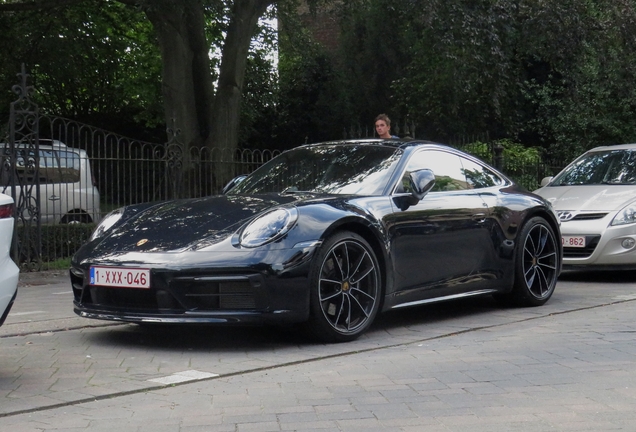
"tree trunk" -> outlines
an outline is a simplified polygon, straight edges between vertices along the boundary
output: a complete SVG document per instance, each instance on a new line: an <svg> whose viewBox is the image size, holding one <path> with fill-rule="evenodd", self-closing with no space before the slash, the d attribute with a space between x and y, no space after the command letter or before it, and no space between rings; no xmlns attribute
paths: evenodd
<svg viewBox="0 0 636 432"><path fill-rule="evenodd" d="M205 18L201 0L145 0L144 9L156 32L161 49L163 66L163 93L167 124L180 129L179 141L184 144L184 173L189 171L189 149L194 146L206 146L214 151L214 155L226 155L216 163L212 177L213 186L219 188L234 176L232 156L238 145L238 134L240 111L240 103L249 47L257 26L258 20L275 0L236 0L233 5L227 35L223 46L218 85L216 96L214 93L208 55L210 47L205 36Z"/></svg>
<svg viewBox="0 0 636 432"><path fill-rule="evenodd" d="M164 102L166 124L176 135L175 139L183 148L181 167L174 170L176 178L170 179L179 197L188 196L193 186L189 180L192 176L193 169L190 158L192 148L202 146L209 133L209 117L214 95L208 55L209 47L204 33L205 25L204 10L199 0L148 0L144 5L145 13L155 29L162 56L162 91Z"/></svg>
<svg viewBox="0 0 636 432"><path fill-rule="evenodd" d="M218 86L213 108L210 119L211 133L205 144L210 148L222 149L224 158L231 158L238 145L238 136L241 98L249 48L259 19L275 0L235 0L233 7L231 19L222 51L222 56ZM230 163L220 161L215 164L214 178L217 187L222 186L234 176L234 166Z"/></svg>

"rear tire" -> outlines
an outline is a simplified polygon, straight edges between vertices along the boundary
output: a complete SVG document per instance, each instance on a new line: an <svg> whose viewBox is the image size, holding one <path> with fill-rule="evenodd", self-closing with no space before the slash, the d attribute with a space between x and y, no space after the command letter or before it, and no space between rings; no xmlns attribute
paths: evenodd
<svg viewBox="0 0 636 432"><path fill-rule="evenodd" d="M65 215L64 215L60 221L61 224L71 224L90 223L91 221L90 217L86 214L80 213L69 213Z"/></svg>
<svg viewBox="0 0 636 432"><path fill-rule="evenodd" d="M560 267L560 251L554 231L548 222L543 217L533 217L524 225L519 235L517 247L515 251L515 274L513 290L508 294L497 295L496 298L510 304L521 306L540 306L547 302L552 295L556 285Z"/></svg>
<svg viewBox="0 0 636 432"><path fill-rule="evenodd" d="M311 333L324 342L345 342L355 340L371 326L378 312L381 298L381 273L377 259L373 250L366 240L353 232L344 231L336 234L326 240L315 257L310 274L310 317L307 326Z"/></svg>

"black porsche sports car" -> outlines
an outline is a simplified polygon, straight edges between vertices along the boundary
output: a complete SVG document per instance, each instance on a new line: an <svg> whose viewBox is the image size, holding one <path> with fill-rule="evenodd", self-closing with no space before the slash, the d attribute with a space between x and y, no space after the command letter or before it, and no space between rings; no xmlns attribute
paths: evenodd
<svg viewBox="0 0 636 432"><path fill-rule="evenodd" d="M562 253L558 219L548 202L522 188L478 159L443 145L420 141L369 140L333 142L307 145L284 152L249 175L223 195L128 206L112 212L97 227L90 240L73 256L71 272L75 312L83 317L141 323L302 323L323 341L350 341L368 329L379 311L479 295L492 295L505 302L526 306L542 305L552 296L561 267Z"/></svg>

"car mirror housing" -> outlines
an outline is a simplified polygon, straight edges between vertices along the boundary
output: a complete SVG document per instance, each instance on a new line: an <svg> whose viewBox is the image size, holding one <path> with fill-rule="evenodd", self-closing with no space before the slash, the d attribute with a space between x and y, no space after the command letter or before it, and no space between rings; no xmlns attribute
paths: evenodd
<svg viewBox="0 0 636 432"><path fill-rule="evenodd" d="M543 187L550 183L553 178L552 176L548 176L543 178L540 183L540 186Z"/></svg>
<svg viewBox="0 0 636 432"><path fill-rule="evenodd" d="M428 169L419 169L421 170L412 171L409 175L411 186L412 196L418 201L422 200L427 193L432 189L435 184L435 176L432 170Z"/></svg>

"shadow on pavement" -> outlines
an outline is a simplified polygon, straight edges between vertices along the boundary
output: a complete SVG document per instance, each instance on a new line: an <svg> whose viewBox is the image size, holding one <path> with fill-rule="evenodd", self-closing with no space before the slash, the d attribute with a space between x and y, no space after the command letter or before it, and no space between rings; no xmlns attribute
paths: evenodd
<svg viewBox="0 0 636 432"><path fill-rule="evenodd" d="M143 347L155 349L176 350L213 351L271 351L274 347L305 346L323 345L303 331L300 325L276 326L223 326L205 325L130 324L126 325L104 328L86 335L92 342L107 346ZM371 337L373 332L432 323L503 309L489 296L408 308L379 314L369 332Z"/></svg>
<svg viewBox="0 0 636 432"><path fill-rule="evenodd" d="M635 272L632 270L601 270L597 271L577 270L563 270L558 279L563 281L584 282L620 283L632 282L636 281Z"/></svg>

